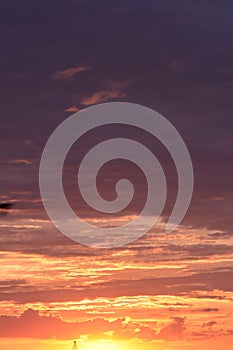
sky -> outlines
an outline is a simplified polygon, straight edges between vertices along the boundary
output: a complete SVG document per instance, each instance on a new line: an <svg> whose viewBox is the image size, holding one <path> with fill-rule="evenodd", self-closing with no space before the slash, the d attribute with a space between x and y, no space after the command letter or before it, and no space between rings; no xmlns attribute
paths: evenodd
<svg viewBox="0 0 233 350"><path fill-rule="evenodd" d="M233 349L233 255L232 218L233 182L232 178L233 132L233 49L232 44L233 22L233 2L228 0L86 0L0 0L0 97L1 146L0 169L0 202L14 203L13 208L5 215L0 215L0 349L5 350L51 349L71 350L73 340L77 340L79 350L105 350L157 349L162 350ZM160 142L144 131L134 128L111 125L90 131L74 144L67 156L63 171L63 186L72 209L85 220L98 226L111 227L128 222L138 215L145 201L147 189L144 174L130 162L115 160L104 166L99 173L97 184L102 196L108 200L115 199L115 183L123 177L130 178L135 188L135 197L131 204L117 215L104 215L89 208L82 199L77 184L77 169L85 154L96 144L107 139L120 136L137 140L151 150L160 161L166 175L168 190L166 204L159 221L151 230L136 241L122 247L107 249L86 247L72 241L56 229L50 221L43 206L39 188L39 166L42 153L48 138L57 126L72 114L90 106L107 102L130 102L149 107L164 115L177 129L187 145L193 164L195 182L193 196L188 212L177 229L169 234L164 233L177 193L177 176L174 164L168 152Z"/></svg>

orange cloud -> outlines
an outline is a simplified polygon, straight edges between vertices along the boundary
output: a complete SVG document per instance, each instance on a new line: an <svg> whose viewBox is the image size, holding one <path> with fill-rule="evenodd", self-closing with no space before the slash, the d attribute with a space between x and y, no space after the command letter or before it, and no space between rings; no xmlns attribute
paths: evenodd
<svg viewBox="0 0 233 350"><path fill-rule="evenodd" d="M63 111L68 112L73 112L74 113L79 111L80 109L78 107L74 106L71 106L67 108Z"/></svg>
<svg viewBox="0 0 233 350"><path fill-rule="evenodd" d="M124 318L111 321L106 320L102 318L96 318L91 320L80 322L66 322L59 318L53 317L51 315L47 316L40 316L38 311L31 309L29 309L22 313L20 317L0 315L0 337L11 337L47 339L56 337L58 339L69 339L76 338L84 334L98 335L113 330L120 333L123 326Z"/></svg>
<svg viewBox="0 0 233 350"><path fill-rule="evenodd" d="M123 92L115 90L102 90L94 93L90 96L85 98L81 101L82 104L86 106L95 104L105 102L111 99L113 99L125 97L125 95Z"/></svg>
<svg viewBox="0 0 233 350"><path fill-rule="evenodd" d="M166 339L175 340L182 339L184 335L185 328L184 321L185 323L185 319L181 317L174 317L171 322L171 323L162 328L159 333L159 338Z"/></svg>
<svg viewBox="0 0 233 350"><path fill-rule="evenodd" d="M123 89L130 83L126 81L124 82L108 81L107 83L107 87L93 93L90 96L82 98L81 103L82 105L87 106L99 103L105 102L109 100L121 98L123 98L127 95L123 92Z"/></svg>

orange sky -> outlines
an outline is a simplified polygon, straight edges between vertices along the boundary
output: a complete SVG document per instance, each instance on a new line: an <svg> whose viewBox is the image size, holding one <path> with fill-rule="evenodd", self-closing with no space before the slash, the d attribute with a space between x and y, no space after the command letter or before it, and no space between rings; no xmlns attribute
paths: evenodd
<svg viewBox="0 0 233 350"><path fill-rule="evenodd" d="M188 234L184 226L175 233L168 235L158 232L163 229L163 224L153 232L128 246L109 250L88 248L73 243L65 245L67 239L58 234L49 222L33 219L32 224L35 228L22 226L23 233L40 230L44 226L55 240L60 240L55 249L43 254L24 252L1 252L1 294L0 339L1 349L11 349L16 342L16 349L26 349L33 345L37 349L52 349L55 343L58 349L69 349L72 339L78 339L80 349L92 349L91 344L96 344L97 340L104 339L107 344L120 343L120 349L146 348L151 349L205 349L219 347L232 339L232 306L233 296L229 271L232 261L232 253L225 248L224 253L220 247L230 244L229 240L223 237L216 247L216 251L210 251L210 244L214 233L205 229L200 230L189 229ZM21 224L17 217L17 226L14 220L14 211L10 216L3 219L5 225L16 231Z"/></svg>

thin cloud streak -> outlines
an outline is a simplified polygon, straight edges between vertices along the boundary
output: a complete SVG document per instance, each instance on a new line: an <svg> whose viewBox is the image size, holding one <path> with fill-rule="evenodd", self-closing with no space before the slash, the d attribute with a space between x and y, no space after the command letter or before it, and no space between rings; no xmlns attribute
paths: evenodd
<svg viewBox="0 0 233 350"><path fill-rule="evenodd" d="M70 80L76 75L79 73L87 71L94 69L93 68L89 66L80 66L78 67L68 68L64 70L59 70L57 71L52 75L53 79L58 80Z"/></svg>

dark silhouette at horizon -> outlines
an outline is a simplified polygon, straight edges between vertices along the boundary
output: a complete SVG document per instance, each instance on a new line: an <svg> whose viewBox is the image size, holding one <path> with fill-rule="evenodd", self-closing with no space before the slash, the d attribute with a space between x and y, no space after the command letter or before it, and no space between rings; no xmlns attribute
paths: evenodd
<svg viewBox="0 0 233 350"><path fill-rule="evenodd" d="M72 350L78 350L77 343L78 342L74 341L73 344Z"/></svg>

